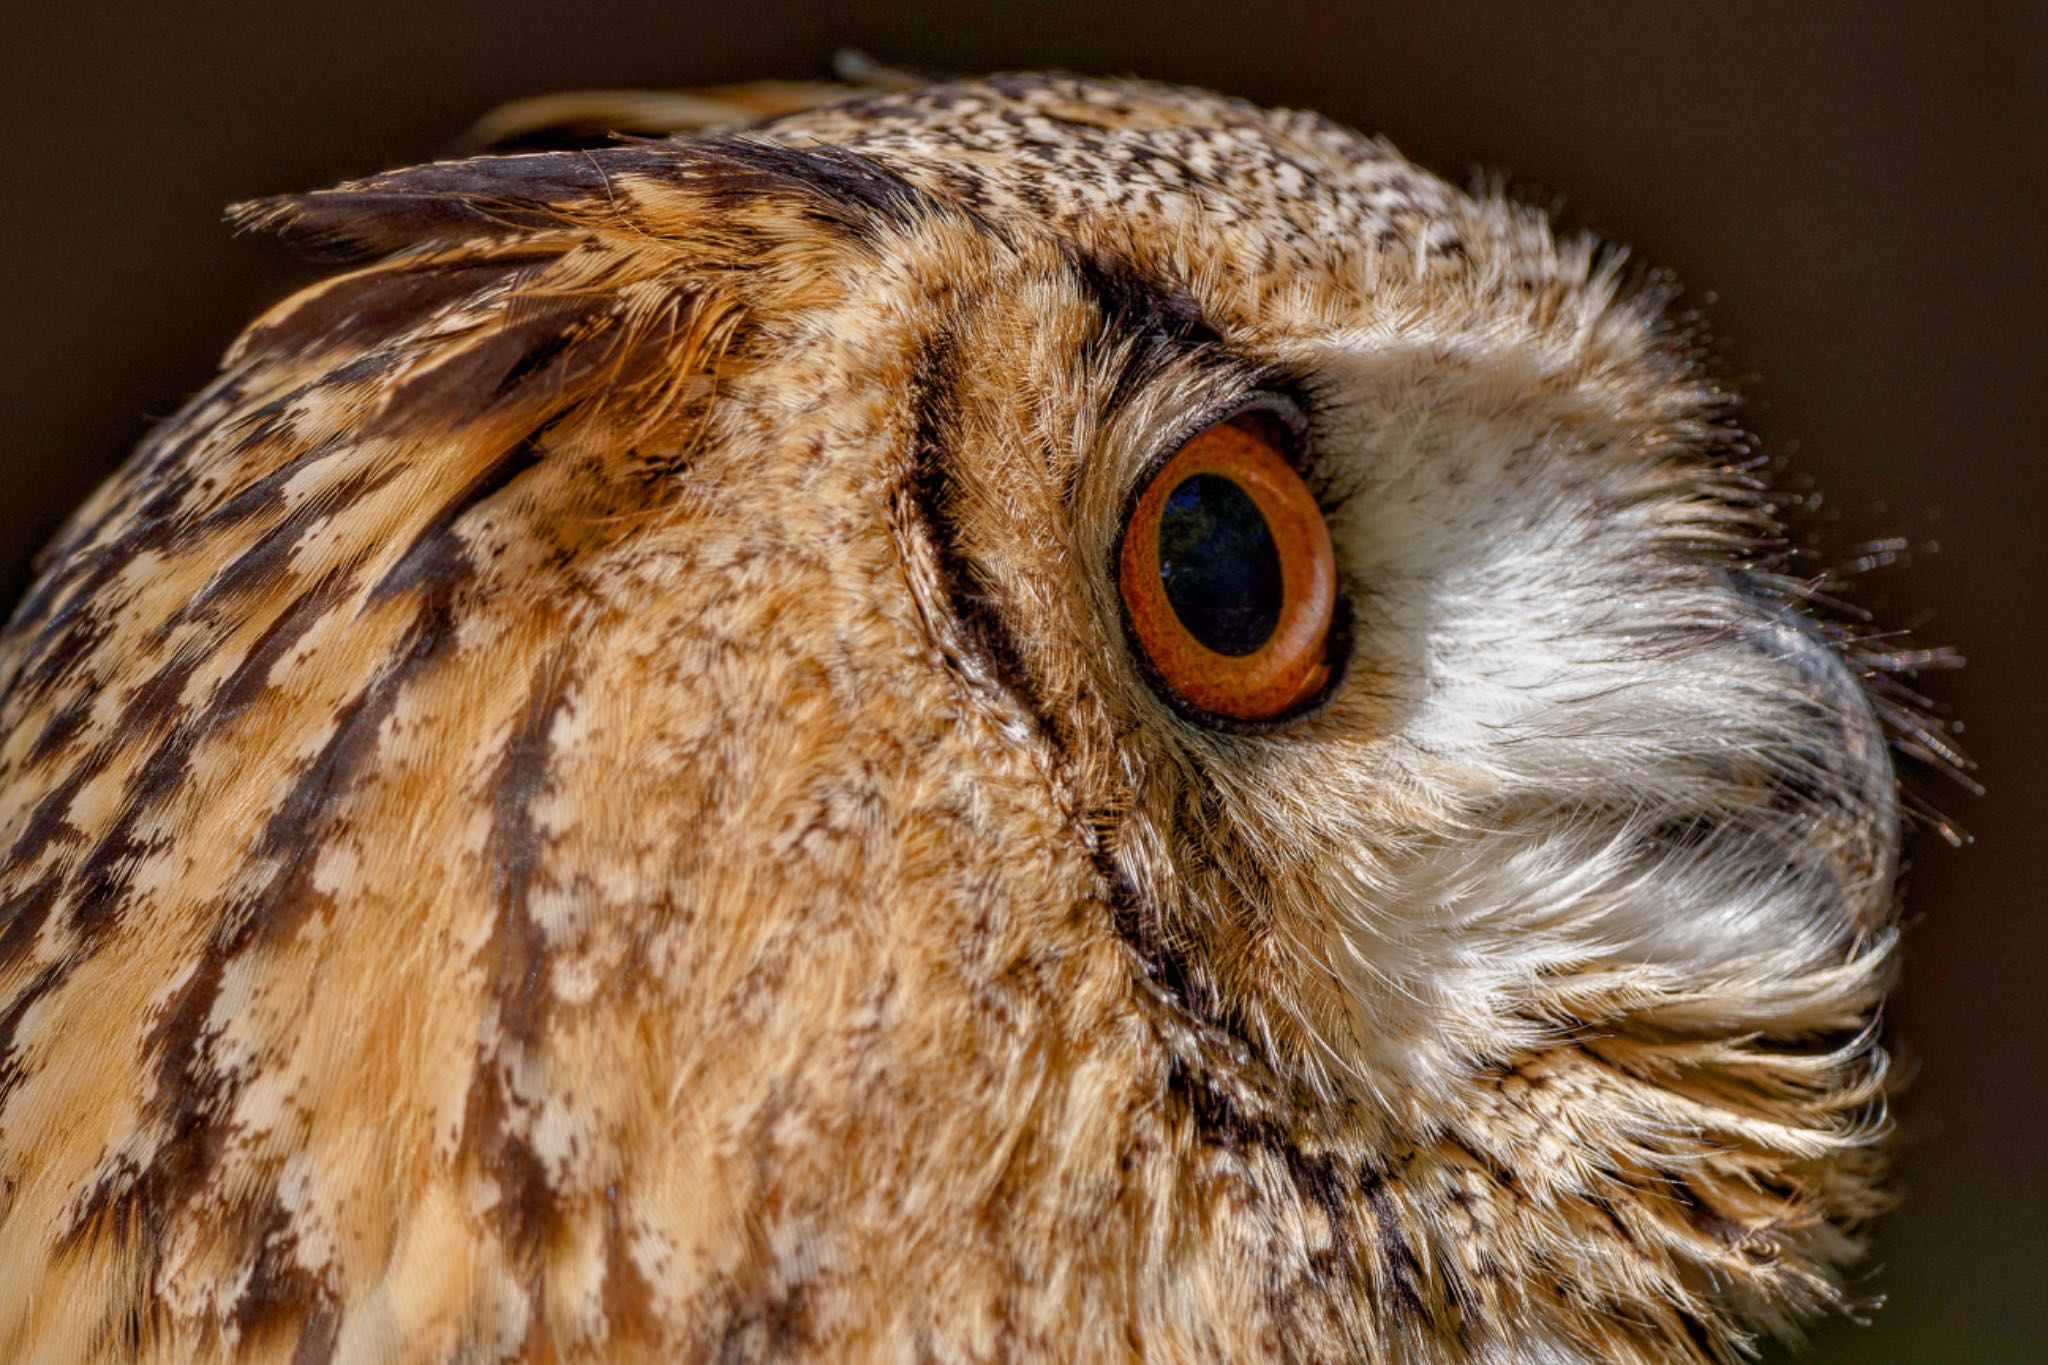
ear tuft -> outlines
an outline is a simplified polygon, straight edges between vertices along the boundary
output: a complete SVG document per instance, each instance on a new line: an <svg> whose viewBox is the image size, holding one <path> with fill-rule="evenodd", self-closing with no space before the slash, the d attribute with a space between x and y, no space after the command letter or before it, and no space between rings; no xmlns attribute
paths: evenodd
<svg viewBox="0 0 2048 1365"><path fill-rule="evenodd" d="M879 87L841 83L764 81L677 91L607 90L554 93L515 101L493 109L468 130L460 144L464 151L503 153L584 149L613 145L623 137L654 137L734 131L756 126L779 117L879 93Z"/></svg>
<svg viewBox="0 0 2048 1365"><path fill-rule="evenodd" d="M431 163L307 193L267 197L231 205L226 218L237 231L271 231L305 253L321 259L362 260L417 248L504 237L570 225L576 208L605 204L616 176L665 172L675 161L675 153L644 147L622 147L599 153L558 152Z"/></svg>
<svg viewBox="0 0 2048 1365"><path fill-rule="evenodd" d="M811 222L857 236L881 226L906 227L926 214L965 211L958 204L941 203L874 159L837 146L788 147L761 137L725 136L674 142L640 141L594 150L475 157L404 169L318 191L256 199L231 206L226 217L237 231L268 231L319 260L364 261L409 252L620 229L641 239L666 237L670 220L725 218L746 207L774 203L796 210Z"/></svg>
<svg viewBox="0 0 2048 1365"><path fill-rule="evenodd" d="M658 137L739 131L793 114L848 101L902 92L949 79L945 75L883 62L850 47L834 54L834 81L760 81L677 90L600 90L561 92L512 101L488 112L467 131L458 146L464 153L580 150L613 145L623 137Z"/></svg>

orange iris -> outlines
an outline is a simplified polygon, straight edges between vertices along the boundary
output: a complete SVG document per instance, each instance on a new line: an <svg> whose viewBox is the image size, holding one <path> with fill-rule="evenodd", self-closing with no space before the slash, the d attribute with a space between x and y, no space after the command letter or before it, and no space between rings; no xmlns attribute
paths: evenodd
<svg viewBox="0 0 2048 1365"><path fill-rule="evenodd" d="M1329 640L1336 603L1335 562L1329 532L1312 493L1279 449L1266 422L1251 413L1216 423L1192 438L1161 467L1139 494L1124 530L1119 556L1119 585L1130 629L1160 682L1186 705L1209 715L1250 722L1278 719L1314 700L1331 680Z"/></svg>

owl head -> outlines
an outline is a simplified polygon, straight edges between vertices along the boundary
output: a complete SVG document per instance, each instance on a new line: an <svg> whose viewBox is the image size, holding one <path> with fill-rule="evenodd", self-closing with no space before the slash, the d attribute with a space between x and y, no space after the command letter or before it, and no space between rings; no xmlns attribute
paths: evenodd
<svg viewBox="0 0 2048 1365"><path fill-rule="evenodd" d="M1730 407L1650 276L1497 195L1467 195L1321 117L1140 83L1020 76L868 94L748 127L437 163L235 211L347 266L254 322L201 392L75 517L5 634L0 683L0 1355L73 1359L541 1360L666 1358L1719 1361L1829 1306L1879 1194L1885 1070L1875 1015L1894 968L1898 797L1868 671L1784 574L1772 504Z"/></svg>

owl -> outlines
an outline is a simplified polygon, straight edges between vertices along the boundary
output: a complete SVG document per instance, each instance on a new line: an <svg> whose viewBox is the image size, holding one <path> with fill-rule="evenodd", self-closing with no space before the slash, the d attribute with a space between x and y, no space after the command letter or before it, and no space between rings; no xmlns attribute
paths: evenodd
<svg viewBox="0 0 2048 1365"><path fill-rule="evenodd" d="M1786 565L1773 497L1664 280L1489 189L1464 193L1329 120L1160 84L1032 75L927 85L781 86L519 106L485 130L496 149L232 210L339 266L249 326L219 371L69 522L0 645L0 1358L35 1362L1106 1361L1635 1362L1732 1360L1817 1313L1854 1311L1842 1277L1884 1195L1887 1063L1875 1022L1895 969L1900 808L1891 749L1931 739Z"/></svg>

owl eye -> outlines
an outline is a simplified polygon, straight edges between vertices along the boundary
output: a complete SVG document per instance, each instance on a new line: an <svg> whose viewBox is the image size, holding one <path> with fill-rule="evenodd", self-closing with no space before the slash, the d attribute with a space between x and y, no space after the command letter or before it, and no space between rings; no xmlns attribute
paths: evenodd
<svg viewBox="0 0 2048 1365"><path fill-rule="evenodd" d="M1150 667L1153 682L1183 709L1238 723L1283 719L1320 697L1332 678L1331 638L1336 606L1335 566L1331 538L1316 499L1283 454L1271 419L1249 412L1211 425L1190 439L1159 467L1136 495L1118 549L1118 583L1128 629Z"/></svg>

